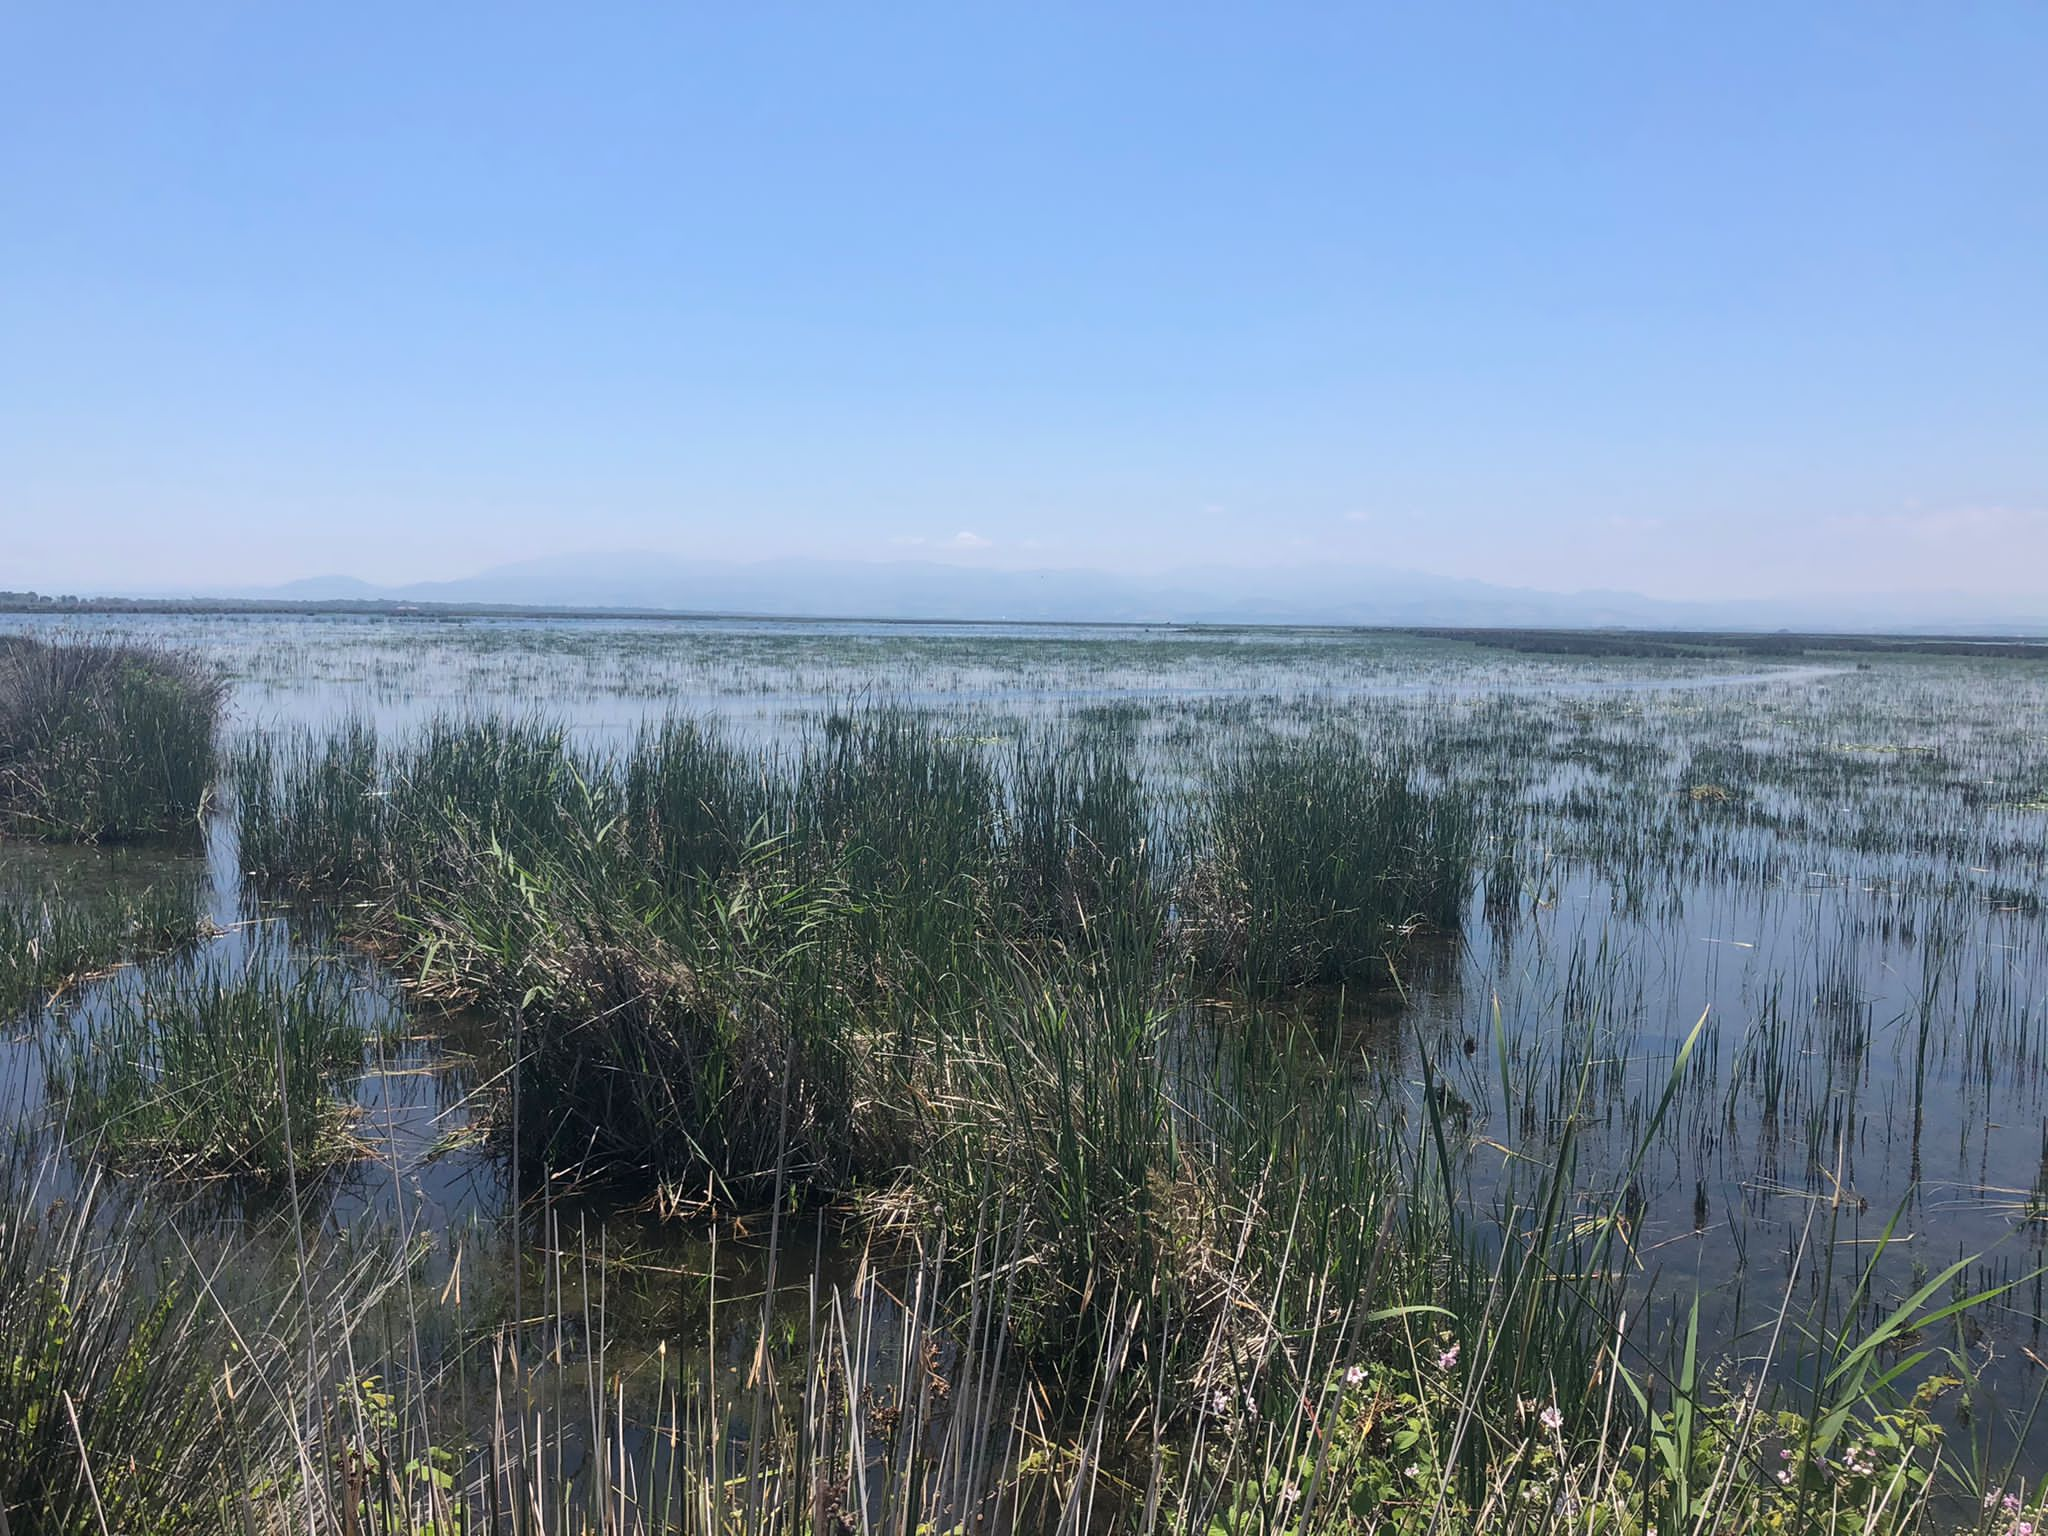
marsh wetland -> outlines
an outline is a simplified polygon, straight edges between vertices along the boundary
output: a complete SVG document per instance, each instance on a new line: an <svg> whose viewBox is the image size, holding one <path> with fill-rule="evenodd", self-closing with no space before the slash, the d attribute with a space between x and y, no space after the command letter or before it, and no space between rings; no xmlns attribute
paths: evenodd
<svg viewBox="0 0 2048 1536"><path fill-rule="evenodd" d="M615 1531L2017 1530L2040 1518L2048 1123L2048 655L1673 647L1652 656L1583 655L1390 632L262 616L0 618L0 914L0 1097L9 1133L0 1226L0 1531Z"/></svg>

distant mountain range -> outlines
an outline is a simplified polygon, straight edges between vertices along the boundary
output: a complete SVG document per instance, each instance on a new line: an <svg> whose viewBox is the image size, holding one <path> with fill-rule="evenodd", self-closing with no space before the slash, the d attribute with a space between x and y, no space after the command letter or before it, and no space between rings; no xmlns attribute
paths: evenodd
<svg viewBox="0 0 2048 1536"><path fill-rule="evenodd" d="M316 577L273 587L149 593L265 601L351 601L646 610L795 617L1098 622L1264 623L1421 626L1592 627L2048 634L2048 597L1991 599L1961 593L1674 602L1618 591L1550 592L1368 567L1190 567L1146 578L1082 569L1013 570L926 562L798 559L734 562L631 551L581 554L502 565L456 580L380 586L347 576Z"/></svg>

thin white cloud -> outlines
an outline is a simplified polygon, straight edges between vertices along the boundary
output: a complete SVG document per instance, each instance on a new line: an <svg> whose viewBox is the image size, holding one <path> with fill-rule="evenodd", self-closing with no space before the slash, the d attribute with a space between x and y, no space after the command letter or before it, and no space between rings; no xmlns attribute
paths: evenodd
<svg viewBox="0 0 2048 1536"><path fill-rule="evenodd" d="M962 530L954 535L947 543L949 547L956 549L985 549L991 546L992 540L972 531Z"/></svg>

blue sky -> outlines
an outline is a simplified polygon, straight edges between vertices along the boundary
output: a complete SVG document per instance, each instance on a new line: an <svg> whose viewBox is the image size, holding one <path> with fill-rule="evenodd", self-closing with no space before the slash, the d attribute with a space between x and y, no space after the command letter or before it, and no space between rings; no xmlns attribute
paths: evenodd
<svg viewBox="0 0 2048 1536"><path fill-rule="evenodd" d="M2048 17L2042 4L1602 5L1573 5L5 6L0 20L0 586L110 588L351 573L382 580L441 577L553 552L628 547L732 557L802 554L1149 570L1189 563L1364 563L1558 588L1614 585L1673 597L1942 588L2038 594L2048 586Z"/></svg>

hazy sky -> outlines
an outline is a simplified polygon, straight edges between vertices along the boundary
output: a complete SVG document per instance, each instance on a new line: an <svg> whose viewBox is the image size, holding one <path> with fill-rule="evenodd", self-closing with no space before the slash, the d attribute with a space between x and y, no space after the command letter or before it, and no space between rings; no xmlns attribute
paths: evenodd
<svg viewBox="0 0 2048 1536"><path fill-rule="evenodd" d="M2048 10L2037 3L1324 5L1230 4L203 5L0 7L0 587L111 588L349 573L385 580L461 575L495 562L585 548L749 556L801 553L1146 569L1202 561L1388 565L1549 587L1618 586L1680 597L1908 588L2048 591Z"/></svg>

